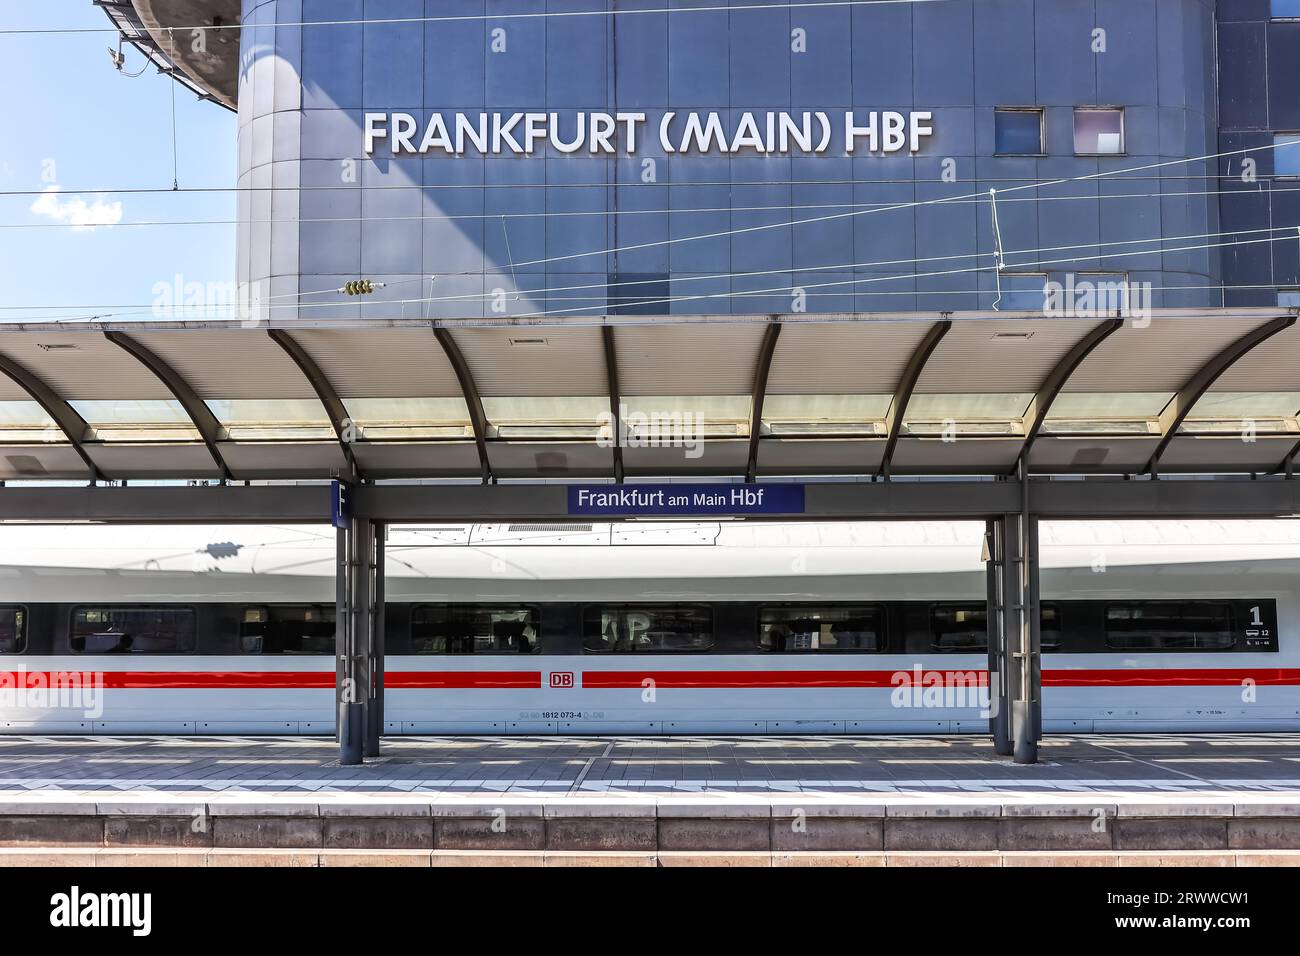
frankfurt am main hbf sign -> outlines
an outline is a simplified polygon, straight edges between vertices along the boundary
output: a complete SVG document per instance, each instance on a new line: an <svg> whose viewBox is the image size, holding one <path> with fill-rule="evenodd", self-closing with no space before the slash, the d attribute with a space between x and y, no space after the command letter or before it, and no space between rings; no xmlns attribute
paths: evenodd
<svg viewBox="0 0 1300 956"><path fill-rule="evenodd" d="M805 486L796 484L681 484L607 485L574 485L568 487L568 514L607 517L718 517L756 515L803 515L805 508Z"/></svg>
<svg viewBox="0 0 1300 956"><path fill-rule="evenodd" d="M367 112L364 121L364 154L370 156L385 143L392 155L461 154L532 154L546 144L559 153L616 154L621 150L628 155L636 154L650 131L644 112L577 112L571 125L566 113L563 131L558 112L538 112L433 114L423 129L414 115L402 112ZM825 112L744 112L731 127L718 112L667 112L663 113L653 132L664 154L756 151L761 154L824 153L831 143L836 123L840 124L845 153L852 154L861 149L869 153L918 152L922 139L933 134L932 112L873 111L863 114L845 111L834 120Z"/></svg>

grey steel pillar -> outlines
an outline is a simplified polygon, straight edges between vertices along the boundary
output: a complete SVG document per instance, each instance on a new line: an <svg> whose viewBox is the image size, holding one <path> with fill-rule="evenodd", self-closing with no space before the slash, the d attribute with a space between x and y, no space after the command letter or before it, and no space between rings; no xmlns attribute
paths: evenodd
<svg viewBox="0 0 1300 956"><path fill-rule="evenodd" d="M371 572L371 595L372 605L369 655L370 693L366 709L366 724L365 757L375 757L380 755L380 741L384 726L385 623L384 555L385 551L386 525L374 522L371 526L372 551Z"/></svg>
<svg viewBox="0 0 1300 956"><path fill-rule="evenodd" d="M1036 763L1038 758L1038 735L1036 717L1039 708L1041 671L1038 664L1039 626L1037 607L1037 567L1035 519L1029 509L1029 487L1023 459L1019 468L1022 493L1022 508L1018 514L1007 516L1013 532L1008 533L1015 590L1013 626L1009 627L1008 668L1011 701L1010 716L1013 758L1016 763Z"/></svg>
<svg viewBox="0 0 1300 956"><path fill-rule="evenodd" d="M336 676L337 734L340 763L346 765L363 763L367 726L366 709L372 693L370 658L373 615L374 528L368 520L352 518L337 533L336 612Z"/></svg>
<svg viewBox="0 0 1300 956"><path fill-rule="evenodd" d="M988 637L988 664L990 728L996 754L1006 756L1011 755L1007 666L1007 625L1008 617L1005 600L1006 562L1006 521L999 518L986 521L985 540L986 584L986 629Z"/></svg>

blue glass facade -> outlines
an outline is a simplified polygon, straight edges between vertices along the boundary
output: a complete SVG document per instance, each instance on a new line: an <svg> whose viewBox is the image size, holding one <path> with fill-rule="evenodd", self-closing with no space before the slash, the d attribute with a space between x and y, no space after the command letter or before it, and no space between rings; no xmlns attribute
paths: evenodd
<svg viewBox="0 0 1300 956"><path fill-rule="evenodd" d="M1269 147L1289 141L1300 129L1300 23L1283 17L1300 17L1300 5L1266 0L1220 0L1218 7L1218 55L1220 64L1219 145L1223 152L1250 151L1220 159L1221 216L1224 230L1256 230L1300 227L1300 179L1291 174L1300 164L1300 146ZM1244 306L1294 304L1295 295L1287 290L1300 288L1300 240L1293 238L1225 249L1222 264L1226 304ZM1254 160L1253 169L1243 164L1248 157Z"/></svg>
<svg viewBox="0 0 1300 956"><path fill-rule="evenodd" d="M241 230L240 279L263 282L281 318L294 312L304 317L439 317L605 313L698 314L988 309L995 300L993 220L986 192L1011 189L998 202L1000 231L1010 267L1028 273L1117 272L1153 285L1153 306L1221 304L1219 249L1154 252L1133 240L1212 234L1219 230L1219 201L1202 186L1214 163L1196 162L1031 190L1013 188L1215 153L1214 4L1200 0L952 0L942 3L631 13L666 6L662 0L245 0L240 99ZM635 155L562 154L546 145L534 155L363 155L364 114L405 112L417 117L484 112L553 111L568 132L581 111L643 111L647 117ZM731 130L744 113L826 111L836 132L824 153L667 155L655 132L663 112L718 112ZM847 154L840 119L874 110L929 111L934 132L915 154ZM1075 155L1075 108L1122 107L1124 153L1105 157ZM998 107L1042 109L1043 155L1000 155L995 130ZM360 276L388 284L365 301L308 295ZM341 25L323 22L457 16L477 19ZM512 14L590 11L603 7L620 15L511 18ZM717 7L718 0L671 0L672 7Z"/></svg>

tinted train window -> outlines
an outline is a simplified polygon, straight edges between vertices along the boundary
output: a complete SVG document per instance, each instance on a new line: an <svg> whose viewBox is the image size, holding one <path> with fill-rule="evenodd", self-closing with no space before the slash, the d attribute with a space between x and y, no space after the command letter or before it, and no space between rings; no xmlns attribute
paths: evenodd
<svg viewBox="0 0 1300 956"><path fill-rule="evenodd" d="M939 652L955 652L970 653L987 652L987 604L934 605L931 612L932 650ZM1055 603L1044 602L1040 606L1040 619L1039 646L1041 652L1057 652L1061 644L1061 630L1060 607Z"/></svg>
<svg viewBox="0 0 1300 956"><path fill-rule="evenodd" d="M1108 605L1106 609L1106 643L1111 650L1220 650L1233 648L1236 642L1231 605L1224 603L1199 602L1144 602Z"/></svg>
<svg viewBox="0 0 1300 956"><path fill-rule="evenodd" d="M239 639L241 652L256 654L333 654L335 647L335 607L331 604L287 607L267 606L245 608L240 625Z"/></svg>
<svg viewBox="0 0 1300 956"><path fill-rule="evenodd" d="M774 652L831 651L882 651L885 645L885 614L879 604L854 607L825 607L809 606L765 607L760 610L758 643L762 650Z"/></svg>
<svg viewBox="0 0 1300 956"><path fill-rule="evenodd" d="M584 650L595 653L638 653L707 651L713 644L712 609L704 606L667 605L654 606L588 607L583 613Z"/></svg>
<svg viewBox="0 0 1300 956"><path fill-rule="evenodd" d="M0 653L15 654L24 653L26 642L26 613L23 607L0 607Z"/></svg>
<svg viewBox="0 0 1300 956"><path fill-rule="evenodd" d="M153 653L189 653L195 649L196 617L192 608L77 608L73 612L69 646L74 653L101 654Z"/></svg>
<svg viewBox="0 0 1300 956"><path fill-rule="evenodd" d="M1040 607L1040 652L1052 652L1059 651L1061 646L1061 620L1060 609L1057 604L1043 602Z"/></svg>
<svg viewBox="0 0 1300 956"><path fill-rule="evenodd" d="M539 651L538 611L533 608L432 605L420 605L413 608L411 614L411 632L412 652L418 654L506 654L535 653Z"/></svg>
<svg viewBox="0 0 1300 956"><path fill-rule="evenodd" d="M987 616L985 603L934 605L931 610L931 648L937 652L976 652L987 651Z"/></svg>

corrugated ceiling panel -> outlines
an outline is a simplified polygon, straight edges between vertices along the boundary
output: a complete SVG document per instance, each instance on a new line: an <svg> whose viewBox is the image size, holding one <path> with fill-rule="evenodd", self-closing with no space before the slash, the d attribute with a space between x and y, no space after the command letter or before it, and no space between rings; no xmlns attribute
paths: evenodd
<svg viewBox="0 0 1300 956"><path fill-rule="evenodd" d="M466 359L480 393L485 397L513 396L608 396L608 388L601 329L592 327L568 329L512 327L508 328L462 328L453 332L453 337Z"/></svg>
<svg viewBox="0 0 1300 956"><path fill-rule="evenodd" d="M615 328L620 390L624 396L655 395L747 395L751 393L758 353L765 326L759 323L741 325L698 323L625 326Z"/></svg>
<svg viewBox="0 0 1300 956"><path fill-rule="evenodd" d="M1054 366L1097 324L1097 320L1057 320L1030 322L1023 320L978 320L954 324L929 359L917 384L917 393L981 393L985 392L1022 393L1036 392ZM1011 337L1032 332L1028 338Z"/></svg>
<svg viewBox="0 0 1300 956"><path fill-rule="evenodd" d="M294 339L307 351L342 398L440 398L461 396L462 392L451 366L431 329L393 329L377 328L372 330L329 330L309 329L291 332Z"/></svg>
<svg viewBox="0 0 1300 956"><path fill-rule="evenodd" d="M1214 356L1236 339L1263 324L1263 320L1232 320L1216 317L1209 319L1156 318L1146 327L1127 326L1108 338L1077 369L1065 386L1067 392L1142 392L1176 391Z"/></svg>
<svg viewBox="0 0 1300 956"><path fill-rule="evenodd" d="M288 356L262 329L245 330L133 332L132 337L151 350L170 366L204 399L315 399L315 393L301 372Z"/></svg>
<svg viewBox="0 0 1300 956"><path fill-rule="evenodd" d="M30 333L26 332L6 333L0 336L0 351L29 370L66 400L104 400L117 399L150 400L171 398L170 393L145 367L123 350L96 332L62 332L52 330L47 332Z"/></svg>
<svg viewBox="0 0 1300 956"><path fill-rule="evenodd" d="M931 326L930 322L846 322L824 325L798 323L784 325L778 341L768 379L768 394L886 394L893 395L907 362Z"/></svg>
<svg viewBox="0 0 1300 956"><path fill-rule="evenodd" d="M1239 392L1300 391L1300 328L1294 326L1273 336L1253 349L1225 372L1213 386L1212 391Z"/></svg>

